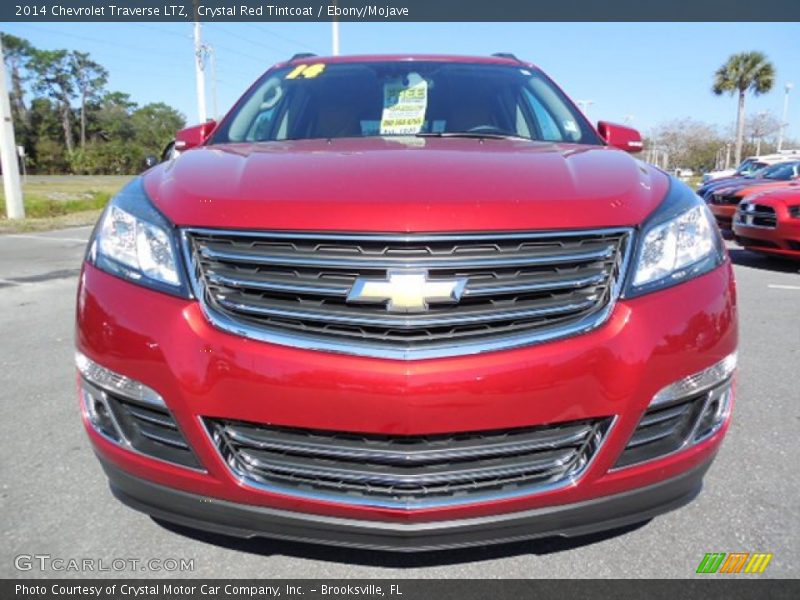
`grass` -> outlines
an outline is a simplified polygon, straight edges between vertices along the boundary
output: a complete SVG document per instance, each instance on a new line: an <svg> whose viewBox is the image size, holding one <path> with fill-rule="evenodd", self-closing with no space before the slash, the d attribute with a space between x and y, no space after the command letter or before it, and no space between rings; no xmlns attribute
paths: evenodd
<svg viewBox="0 0 800 600"><path fill-rule="evenodd" d="M126 183L130 180L132 176L116 176L42 175L40 176L28 176L23 186L23 194L26 218L18 220L10 220L5 217L5 196L0 188L0 233L7 233L25 231L36 231L92 224L112 196Z"/></svg>

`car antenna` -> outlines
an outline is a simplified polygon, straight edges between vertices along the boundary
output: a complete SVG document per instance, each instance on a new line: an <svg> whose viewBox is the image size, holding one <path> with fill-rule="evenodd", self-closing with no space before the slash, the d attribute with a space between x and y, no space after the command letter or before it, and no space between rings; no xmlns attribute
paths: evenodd
<svg viewBox="0 0 800 600"><path fill-rule="evenodd" d="M506 52L497 52L490 55L494 57L510 59L514 60L518 62L522 62L512 53Z"/></svg>

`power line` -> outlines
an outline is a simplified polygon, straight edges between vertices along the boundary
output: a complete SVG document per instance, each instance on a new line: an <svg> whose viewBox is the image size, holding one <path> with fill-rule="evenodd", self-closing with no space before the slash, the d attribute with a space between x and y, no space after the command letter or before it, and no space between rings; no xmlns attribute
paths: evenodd
<svg viewBox="0 0 800 600"><path fill-rule="evenodd" d="M114 40L110 40L75 34L52 29L26 23L21 23L20 26L30 28L36 31L40 31L47 33L64 36L85 41L88 41L118 48L127 48L137 52L155 54L159 56L162 61L170 56L161 51L148 48L142 48L128 44L124 44ZM126 58L131 58L128 54Z"/></svg>
<svg viewBox="0 0 800 600"><path fill-rule="evenodd" d="M102 44L104 47L102 55L130 59L130 53L112 51L117 48L121 49L125 48L136 52L157 55L160 59L156 62L148 59L147 70L132 69L128 64L121 66L115 66L112 70L112 74L121 73L142 77L174 80L181 77L184 69L175 69L177 65L185 66L187 60L178 55L150 48L141 48L134 45L91 36L62 31L51 28L28 24L19 24L32 30L44 33L64 36L81 41ZM223 52L221 58L227 53L251 60L259 65L250 72L246 69L226 68L223 61L217 65L221 74L234 76L245 81L245 85L255 78L259 76L266 67L266 60L226 46L214 43L214 47ZM134 25L163 34L190 41L192 35L185 35L159 27L146 24L137 23ZM226 80L217 79L218 83L229 85Z"/></svg>
<svg viewBox="0 0 800 600"><path fill-rule="evenodd" d="M252 60L258 63L263 65L265 61L261 58L233 49L227 46L221 45L216 42L215 47L217 48L226 50L228 52L247 59Z"/></svg>
<svg viewBox="0 0 800 600"><path fill-rule="evenodd" d="M178 37L184 40L192 38L189 33L183 34L172 31L162 28L153 26L148 24L138 23L132 23L133 25L154 31L164 34L173 36Z"/></svg>
<svg viewBox="0 0 800 600"><path fill-rule="evenodd" d="M72 38L101 44L114 48L127 48L139 52L143 52L158 55L159 60L156 64L161 67L165 61L177 65L185 65L185 60L177 56L150 48L141 48L128 44L122 44L115 41L71 33L25 23L18 24L42 32L66 36ZM185 40L191 40L191 35L186 36L160 28L144 24L136 23L136 25L162 33L175 36ZM264 65L263 60L217 44L217 47L250 59ZM130 54L117 53L104 49L102 54L130 59ZM253 74L238 70L225 68L226 72L235 73L243 77L253 78ZM129 72L136 72L114 67L114 71ZM148 73L138 71L137 73L147 75Z"/></svg>
<svg viewBox="0 0 800 600"><path fill-rule="evenodd" d="M247 23L252 27L260 31L267 33L285 41L292 45L291 48L295 50L299 49L304 50L310 50L318 53L322 53L319 49L306 43L291 38L278 33L272 30L254 23Z"/></svg>
<svg viewBox="0 0 800 600"><path fill-rule="evenodd" d="M253 40L247 37L242 36L238 33L225 28L220 27L219 25L215 24L214 29L228 34L229 35L234 36L239 40L277 52L283 52L279 49L264 43Z"/></svg>

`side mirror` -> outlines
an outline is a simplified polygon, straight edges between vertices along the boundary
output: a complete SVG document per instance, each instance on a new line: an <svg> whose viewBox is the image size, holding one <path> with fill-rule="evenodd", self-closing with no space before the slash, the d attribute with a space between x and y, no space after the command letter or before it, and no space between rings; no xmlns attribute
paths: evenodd
<svg viewBox="0 0 800 600"><path fill-rule="evenodd" d="M604 121L598 121L598 132L609 145L631 153L636 153L643 150L643 142L640 134L636 129Z"/></svg>
<svg viewBox="0 0 800 600"><path fill-rule="evenodd" d="M198 146L204 143L215 129L217 124L213 119L207 122L180 130L176 133L175 146L175 150L180 151L184 151Z"/></svg>
<svg viewBox="0 0 800 600"><path fill-rule="evenodd" d="M153 155L147 155L144 160L144 165L146 170L155 166L159 163L159 158Z"/></svg>
<svg viewBox="0 0 800 600"><path fill-rule="evenodd" d="M162 152L161 157L161 162L165 162L172 159L176 157L180 153L175 149L176 141L172 139L165 147Z"/></svg>

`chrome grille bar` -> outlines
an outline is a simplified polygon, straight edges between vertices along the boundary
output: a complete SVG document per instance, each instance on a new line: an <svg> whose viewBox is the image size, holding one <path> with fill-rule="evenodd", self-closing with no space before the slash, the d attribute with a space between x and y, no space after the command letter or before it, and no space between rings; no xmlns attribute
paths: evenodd
<svg viewBox="0 0 800 600"><path fill-rule="evenodd" d="M307 255L294 255L275 253L267 255L254 252L234 252L204 247L199 251L203 258L221 261L262 265L271 265L313 267L329 267L347 269L394 269L402 267L412 267L416 269L447 269L491 267L495 266L506 267L548 264L561 264L601 260L609 258L614 252L612 246L580 252L561 252L544 255L532 253L509 256L462 258L423 259L411 261L407 258L367 257L331 257Z"/></svg>
<svg viewBox="0 0 800 600"><path fill-rule="evenodd" d="M301 283L289 281L283 281L277 277L267 280L243 276L231 277L225 276L210 270L207 274L209 282L232 288L250 288L285 293L291 293L301 295L316 295L346 297L350 288L349 285L334 284L318 285Z"/></svg>
<svg viewBox="0 0 800 600"><path fill-rule="evenodd" d="M415 465L457 461L467 459L483 459L517 455L530 452L581 444L586 441L593 431L592 426L585 424L546 431L502 437L492 443L479 443L479 439L469 439L464 442L452 441L442 448L437 448L435 443L426 448L391 449L390 444L383 447L347 439L337 439L335 444L330 443L330 439L323 436L312 436L282 431L278 436L258 427L227 423L222 432L233 442L251 448L301 456L313 456L329 459L342 459L375 463L385 465Z"/></svg>
<svg viewBox="0 0 800 600"><path fill-rule="evenodd" d="M487 283L471 285L465 289L464 296L469 297L494 296L518 293L525 293L537 291L554 291L567 289L576 289L601 284L607 277L603 271L593 275L578 277L572 276L528 278L520 278L513 283L507 284L501 284Z"/></svg>
<svg viewBox="0 0 800 600"><path fill-rule="evenodd" d="M502 465L461 468L418 469L417 473L396 473L361 467L341 468L327 466L315 465L312 460L304 460L300 458L290 458L280 455L267 455L250 450L240 450L239 458L249 465L268 474L273 472L286 475L319 479L366 486L377 485L396 487L413 486L428 486L454 484L489 479L512 477L528 473L555 473L575 458L578 451L572 449L561 451L551 451L536 457L525 457L503 461Z"/></svg>
<svg viewBox="0 0 800 600"><path fill-rule="evenodd" d="M293 310L280 307L276 301L269 305L239 303L221 299L218 302L224 307L247 313L294 319L313 321L325 321L331 323L342 323L361 326L398 327L409 329L455 325L468 325L523 318L547 316L583 310L593 305L594 301L588 299L578 303L568 304L561 303L550 306L531 307L513 310L477 311L465 311L459 315L437 314L432 316L384 315L355 310L349 311Z"/></svg>

